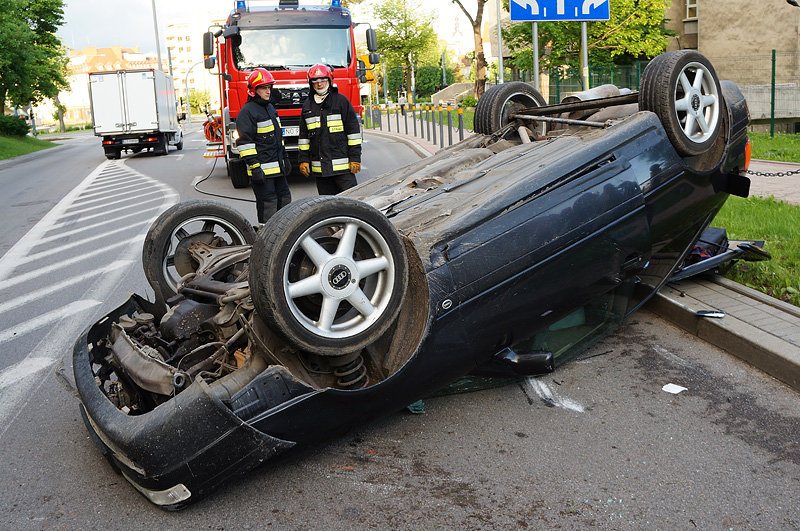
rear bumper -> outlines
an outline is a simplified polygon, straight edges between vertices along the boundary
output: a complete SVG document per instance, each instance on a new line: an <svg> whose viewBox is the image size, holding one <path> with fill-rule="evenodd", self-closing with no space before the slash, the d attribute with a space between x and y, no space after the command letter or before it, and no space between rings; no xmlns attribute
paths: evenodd
<svg viewBox="0 0 800 531"><path fill-rule="evenodd" d="M255 429L235 415L224 403L210 393L208 385L199 379L181 393L147 413L139 415L129 415L117 409L98 386L92 368L103 364L103 349L99 340L106 335L110 323L118 316L141 308L141 299L135 296L84 332L76 342L73 353L73 368L84 421L95 443L106 458L150 501L165 508L177 509L203 496L225 481L241 475L265 461L293 447L295 443L271 437Z"/></svg>

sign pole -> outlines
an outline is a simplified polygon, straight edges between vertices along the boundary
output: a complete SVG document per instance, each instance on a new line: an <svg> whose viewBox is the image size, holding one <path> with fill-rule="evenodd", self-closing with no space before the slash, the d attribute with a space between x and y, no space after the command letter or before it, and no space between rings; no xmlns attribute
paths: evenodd
<svg viewBox="0 0 800 531"><path fill-rule="evenodd" d="M584 90L589 90L589 77L587 33L587 23L583 20L581 23L581 75Z"/></svg>
<svg viewBox="0 0 800 531"><path fill-rule="evenodd" d="M497 28L498 46L499 72L498 83L500 84L504 83L503 49L501 30L501 17L502 9L501 5L500 0L496 0L497 12Z"/></svg>
<svg viewBox="0 0 800 531"><path fill-rule="evenodd" d="M535 20L532 23L532 32L533 54L533 66L534 88L540 91L539 70L539 57L538 34L538 24Z"/></svg>

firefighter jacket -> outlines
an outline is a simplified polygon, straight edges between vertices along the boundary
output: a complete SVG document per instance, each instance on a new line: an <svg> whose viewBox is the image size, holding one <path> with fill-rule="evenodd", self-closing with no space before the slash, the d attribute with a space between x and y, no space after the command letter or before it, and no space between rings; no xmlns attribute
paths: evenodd
<svg viewBox="0 0 800 531"><path fill-rule="evenodd" d="M241 109L236 119L236 128L239 135L236 144L239 149L240 158L244 160L248 168L247 173L251 177L253 170L260 167L267 178L286 175L291 171L285 151L280 120L272 103L277 99L276 90L273 90L269 101L265 101L258 96L248 97L248 101Z"/></svg>
<svg viewBox="0 0 800 531"><path fill-rule="evenodd" d="M349 162L361 162L361 151L362 137L359 121L352 105L346 97L338 93L337 89L331 85L329 94L321 104L316 103L312 90L302 107L298 145L299 151L298 161L310 163L311 171L314 176L321 177L350 173Z"/></svg>

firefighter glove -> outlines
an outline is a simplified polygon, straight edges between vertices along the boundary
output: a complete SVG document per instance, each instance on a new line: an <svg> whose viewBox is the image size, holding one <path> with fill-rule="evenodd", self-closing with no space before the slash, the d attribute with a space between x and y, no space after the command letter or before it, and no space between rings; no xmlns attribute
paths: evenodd
<svg viewBox="0 0 800 531"><path fill-rule="evenodd" d="M354 174L358 173L361 169L361 164L358 162L351 162L353 161L349 162L349 166L350 172Z"/></svg>
<svg viewBox="0 0 800 531"><path fill-rule="evenodd" d="M299 170L302 175L306 177L309 177L310 173L310 166L308 162L301 162L299 165Z"/></svg>
<svg viewBox="0 0 800 531"><path fill-rule="evenodd" d="M265 175L261 167L258 166L254 168L251 168L251 174L250 178L252 184L260 185L265 183Z"/></svg>

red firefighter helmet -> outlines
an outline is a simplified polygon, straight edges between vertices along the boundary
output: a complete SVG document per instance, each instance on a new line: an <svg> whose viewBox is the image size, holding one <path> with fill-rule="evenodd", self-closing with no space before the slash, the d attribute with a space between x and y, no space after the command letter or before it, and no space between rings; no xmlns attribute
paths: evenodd
<svg viewBox="0 0 800 531"><path fill-rule="evenodd" d="M263 68L255 68L248 76L247 80L248 94L250 96L255 96L255 89L260 86L265 85L274 85L275 81L270 72Z"/></svg>
<svg viewBox="0 0 800 531"><path fill-rule="evenodd" d="M307 71L307 76L310 86L313 79L323 78L327 78L332 86L333 80L333 73L330 67L326 65L322 64L316 64Z"/></svg>

